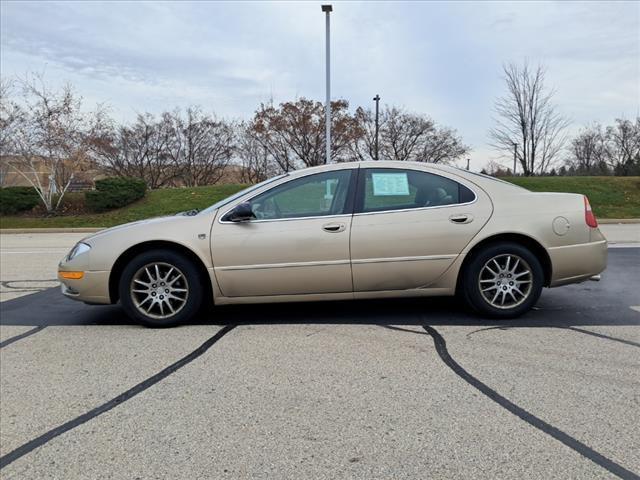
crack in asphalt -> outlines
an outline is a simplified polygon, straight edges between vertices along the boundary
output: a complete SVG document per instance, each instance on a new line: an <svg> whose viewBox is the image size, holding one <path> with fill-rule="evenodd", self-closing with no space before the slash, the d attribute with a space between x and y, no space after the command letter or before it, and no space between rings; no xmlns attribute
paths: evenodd
<svg viewBox="0 0 640 480"><path fill-rule="evenodd" d="M7 288L12 289L21 289L27 287L17 287L10 284L17 283L59 283L59 280L56 278L53 279L34 279L36 280L28 279L24 279L10 280L0 281L0 285ZM49 286L43 287L32 287L38 289L42 289L53 288Z"/></svg>
<svg viewBox="0 0 640 480"><path fill-rule="evenodd" d="M20 446L0 458L0 470L6 466L61 435L81 425L114 408L146 390L207 352L216 342L236 327L236 325L229 325L224 327L193 351L154 375L150 377L112 399L93 409L61 425L52 429Z"/></svg>
<svg viewBox="0 0 640 480"><path fill-rule="evenodd" d="M565 326L541 325L543 326L532 328L556 328L566 330L570 330L595 337L613 341L636 347L640 347L640 343L607 335L575 327ZM469 333L465 336L468 338L477 333L493 330L507 330L515 328L521 328L523 327L500 326L491 327L475 330Z"/></svg>
<svg viewBox="0 0 640 480"><path fill-rule="evenodd" d="M424 330L432 337L437 352L440 358L455 374L484 395L511 413L535 428L559 441L584 457L622 479L640 479L639 475L629 470L564 432L534 415L501 395L468 372L452 358L448 351L444 337L434 328L427 325L423 325Z"/></svg>
<svg viewBox="0 0 640 480"><path fill-rule="evenodd" d="M562 328L567 329L589 335L599 338L605 339L622 343L631 346L640 347L640 343L634 342L630 340L623 339L595 332L574 327L554 327L557 328Z"/></svg>
<svg viewBox="0 0 640 480"><path fill-rule="evenodd" d="M18 283L34 283L38 284L51 283L55 283L59 284L58 279L44 279L40 280L14 280L0 281L0 286L8 289L4 291L0 291L0 293L30 292L37 292L45 290L49 288L56 288L49 286L37 286L33 287L23 286L15 286L11 284Z"/></svg>
<svg viewBox="0 0 640 480"><path fill-rule="evenodd" d="M0 349L29 336L30 336L40 331L47 326L38 326L23 333L10 338L1 342L0 343Z"/></svg>

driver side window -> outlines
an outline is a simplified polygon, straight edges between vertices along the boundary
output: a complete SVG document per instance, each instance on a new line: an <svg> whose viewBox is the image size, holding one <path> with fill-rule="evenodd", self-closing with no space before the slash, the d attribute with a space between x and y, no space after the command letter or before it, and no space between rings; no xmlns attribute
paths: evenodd
<svg viewBox="0 0 640 480"><path fill-rule="evenodd" d="M282 219L346 214L347 200L351 175L351 170L337 170L308 176L287 182L259 195L251 200L252 210L257 220L266 219Z"/></svg>

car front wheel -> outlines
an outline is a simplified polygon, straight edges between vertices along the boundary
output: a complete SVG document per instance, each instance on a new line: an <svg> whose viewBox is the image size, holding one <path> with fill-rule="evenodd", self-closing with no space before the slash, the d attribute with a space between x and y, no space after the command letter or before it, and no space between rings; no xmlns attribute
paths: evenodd
<svg viewBox="0 0 640 480"><path fill-rule="evenodd" d="M153 250L136 256L125 268L120 279L119 292L122 306L130 317L147 326L163 327L183 323L195 316L199 309L203 298L202 284L197 269L190 260L176 252L169 250Z"/></svg>
<svg viewBox="0 0 640 480"><path fill-rule="evenodd" d="M481 314L496 318L511 318L519 316L531 309L540 296L544 281L544 275L542 267L538 259L526 248L518 244L505 242L488 246L473 257L464 272L463 285L464 295L471 307Z"/></svg>

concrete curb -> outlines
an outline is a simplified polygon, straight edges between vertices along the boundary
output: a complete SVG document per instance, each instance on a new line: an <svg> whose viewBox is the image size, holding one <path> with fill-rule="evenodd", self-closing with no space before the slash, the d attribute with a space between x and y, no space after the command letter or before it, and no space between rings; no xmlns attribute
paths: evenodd
<svg viewBox="0 0 640 480"><path fill-rule="evenodd" d="M597 218L598 223L603 224L640 224L640 219L633 218L627 219L605 219Z"/></svg>

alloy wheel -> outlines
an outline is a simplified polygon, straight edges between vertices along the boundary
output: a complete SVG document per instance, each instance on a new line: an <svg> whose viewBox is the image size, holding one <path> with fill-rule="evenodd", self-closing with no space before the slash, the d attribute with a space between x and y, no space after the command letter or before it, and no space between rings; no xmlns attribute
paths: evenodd
<svg viewBox="0 0 640 480"><path fill-rule="evenodd" d="M522 304L529 296L532 290L533 273L531 268L527 262L516 254L502 254L494 257L485 263L480 272L478 280L480 292L487 303L498 309L510 309Z"/></svg>
<svg viewBox="0 0 640 480"><path fill-rule="evenodd" d="M162 262L153 262L142 267L134 274L130 286L130 294L135 307L143 314L154 319L165 319L175 315L186 305L189 295L189 286L185 276L181 270L170 264Z"/></svg>

